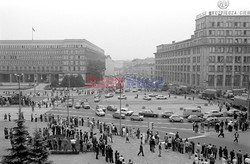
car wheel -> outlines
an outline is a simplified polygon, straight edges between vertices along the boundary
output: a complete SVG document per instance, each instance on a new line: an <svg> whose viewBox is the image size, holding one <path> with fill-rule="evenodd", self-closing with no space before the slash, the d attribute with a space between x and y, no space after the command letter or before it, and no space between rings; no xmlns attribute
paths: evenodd
<svg viewBox="0 0 250 164"><path fill-rule="evenodd" d="M183 122L183 120L180 121Z"/></svg>

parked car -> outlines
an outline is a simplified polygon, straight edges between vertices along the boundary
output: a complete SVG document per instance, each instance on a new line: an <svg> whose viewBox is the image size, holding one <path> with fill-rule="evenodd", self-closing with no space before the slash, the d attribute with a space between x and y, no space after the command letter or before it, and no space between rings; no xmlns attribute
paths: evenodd
<svg viewBox="0 0 250 164"><path fill-rule="evenodd" d="M132 111L127 108L121 108L121 114L122 113L126 115L127 116L131 116L133 113L133 111ZM117 110L117 112L120 111L120 110Z"/></svg>
<svg viewBox="0 0 250 164"><path fill-rule="evenodd" d="M94 101L95 103L100 102L100 98L94 98Z"/></svg>
<svg viewBox="0 0 250 164"><path fill-rule="evenodd" d="M127 88L123 91L127 92L130 92L130 88Z"/></svg>
<svg viewBox="0 0 250 164"><path fill-rule="evenodd" d="M151 109L147 109L138 113L140 114L138 115L142 115L144 117L158 117L158 114L153 112Z"/></svg>
<svg viewBox="0 0 250 164"><path fill-rule="evenodd" d="M121 95L121 96L122 97L118 96L119 101L120 99L123 100L121 99L127 100L127 98L125 94Z"/></svg>
<svg viewBox="0 0 250 164"><path fill-rule="evenodd" d="M183 117L186 118L191 115L195 115L199 117L203 116L202 111L201 113L201 108L197 107L198 108L183 108Z"/></svg>
<svg viewBox="0 0 250 164"><path fill-rule="evenodd" d="M73 99L71 97L70 99L66 99L66 106L69 107L73 107Z"/></svg>
<svg viewBox="0 0 250 164"><path fill-rule="evenodd" d="M84 109L90 109L90 104L87 102L83 102L82 105Z"/></svg>
<svg viewBox="0 0 250 164"><path fill-rule="evenodd" d="M108 111L117 111L117 107L113 105L108 105L107 108Z"/></svg>
<svg viewBox="0 0 250 164"><path fill-rule="evenodd" d="M162 113L162 117L164 118L168 118L175 113L171 112L172 111L164 111L166 112Z"/></svg>
<svg viewBox="0 0 250 164"><path fill-rule="evenodd" d="M135 89L132 89L132 92L137 92L139 90Z"/></svg>
<svg viewBox="0 0 250 164"><path fill-rule="evenodd" d="M167 96L159 95L155 97L157 98L155 99L160 100L166 100L167 98Z"/></svg>
<svg viewBox="0 0 250 164"><path fill-rule="evenodd" d="M187 120L188 118L188 122L201 122L203 119L202 118L197 116L198 115L192 115L188 116Z"/></svg>
<svg viewBox="0 0 250 164"><path fill-rule="evenodd" d="M241 111L237 109L230 109L229 111L225 112L227 116L232 117L235 115L233 114L237 114L238 115Z"/></svg>
<svg viewBox="0 0 250 164"><path fill-rule="evenodd" d="M112 93L107 93L106 95L105 93L105 98L110 98L114 96Z"/></svg>
<svg viewBox="0 0 250 164"><path fill-rule="evenodd" d="M206 127L209 123L210 126L213 126L217 123L221 121L216 117L209 117L204 121L204 125L206 125Z"/></svg>
<svg viewBox="0 0 250 164"><path fill-rule="evenodd" d="M176 114L174 114L170 116L169 119L170 122L183 122L183 117L180 116Z"/></svg>
<svg viewBox="0 0 250 164"><path fill-rule="evenodd" d="M141 115L138 114L140 113L133 113L130 117L131 121L135 121L133 120L138 121L143 121L143 116Z"/></svg>
<svg viewBox="0 0 250 164"><path fill-rule="evenodd" d="M208 113L210 116L211 117L222 117L223 115L223 113L217 110L212 110Z"/></svg>
<svg viewBox="0 0 250 164"><path fill-rule="evenodd" d="M121 113L120 115L120 112L115 112L114 114L113 112L113 116L112 114L113 118L120 119L120 117L123 119L125 119L125 114Z"/></svg>
<svg viewBox="0 0 250 164"><path fill-rule="evenodd" d="M147 96L152 97L156 97L158 95L154 93L151 93Z"/></svg>
<svg viewBox="0 0 250 164"><path fill-rule="evenodd" d="M106 111L106 107L103 105L98 105L97 104L96 109L102 109L105 113Z"/></svg>
<svg viewBox="0 0 250 164"><path fill-rule="evenodd" d="M143 97L143 100L151 100L151 97L150 97L146 95Z"/></svg>
<svg viewBox="0 0 250 164"><path fill-rule="evenodd" d="M115 92L117 94L123 93L122 89L116 89Z"/></svg>
<svg viewBox="0 0 250 164"><path fill-rule="evenodd" d="M80 109L81 107L81 103L80 102L76 102L74 106L76 109Z"/></svg>
<svg viewBox="0 0 250 164"><path fill-rule="evenodd" d="M105 112L101 109L99 108L97 109L96 110L96 115L99 116L105 116Z"/></svg>

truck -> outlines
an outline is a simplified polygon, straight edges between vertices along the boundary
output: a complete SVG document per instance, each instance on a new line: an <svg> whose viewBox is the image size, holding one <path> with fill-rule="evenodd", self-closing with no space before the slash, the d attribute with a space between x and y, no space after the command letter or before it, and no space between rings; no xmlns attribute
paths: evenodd
<svg viewBox="0 0 250 164"><path fill-rule="evenodd" d="M248 107L248 100L246 99L248 99L247 95L243 96L235 96L233 101L231 102L233 107L238 108L242 110L246 110Z"/></svg>
<svg viewBox="0 0 250 164"><path fill-rule="evenodd" d="M205 90L199 94L199 97L203 99L210 99L211 100L216 98L217 96L217 90L213 89L207 89Z"/></svg>

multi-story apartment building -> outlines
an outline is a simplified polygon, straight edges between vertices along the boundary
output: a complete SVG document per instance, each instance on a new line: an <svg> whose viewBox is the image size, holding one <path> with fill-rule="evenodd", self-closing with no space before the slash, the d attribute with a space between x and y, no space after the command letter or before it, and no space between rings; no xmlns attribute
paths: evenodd
<svg viewBox="0 0 250 164"><path fill-rule="evenodd" d="M51 82L54 78L58 79L62 77L66 74L81 74L85 80L86 79L87 67L88 61L93 60L99 60L105 63L105 59L104 50L100 48L88 41L84 39L67 39L63 40L0 40L0 82L16 82L15 74L23 74L23 76L20 76L22 82Z"/></svg>
<svg viewBox="0 0 250 164"><path fill-rule="evenodd" d="M230 89L239 88L247 88L248 86L250 71L250 11L217 11L213 12L205 12L197 16L194 34L190 39L178 42L172 42L172 44L165 44L157 46L157 52L155 53L156 73L156 77L162 77L166 83L167 82L185 85L200 88Z"/></svg>

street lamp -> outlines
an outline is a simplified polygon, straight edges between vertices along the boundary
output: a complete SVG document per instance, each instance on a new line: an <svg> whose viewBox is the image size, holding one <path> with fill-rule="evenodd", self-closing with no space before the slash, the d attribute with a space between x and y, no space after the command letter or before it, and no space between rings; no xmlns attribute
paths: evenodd
<svg viewBox="0 0 250 164"><path fill-rule="evenodd" d="M22 117L21 108L21 93L20 84L20 80L21 76L25 75L23 73L21 74L15 74L15 75L17 79L18 84L19 96L19 114L18 112L19 116L18 118L21 119L22 118L21 115Z"/></svg>
<svg viewBox="0 0 250 164"><path fill-rule="evenodd" d="M121 90L123 85L121 83L121 77L119 80L120 94L120 136L122 133L121 120L121 98L122 100L121 93L122 91Z"/></svg>
<svg viewBox="0 0 250 164"><path fill-rule="evenodd" d="M70 92L70 76L68 73L67 77L68 75L68 90L67 103L67 123L69 124L70 119L69 118L69 106L68 102L69 104Z"/></svg>

